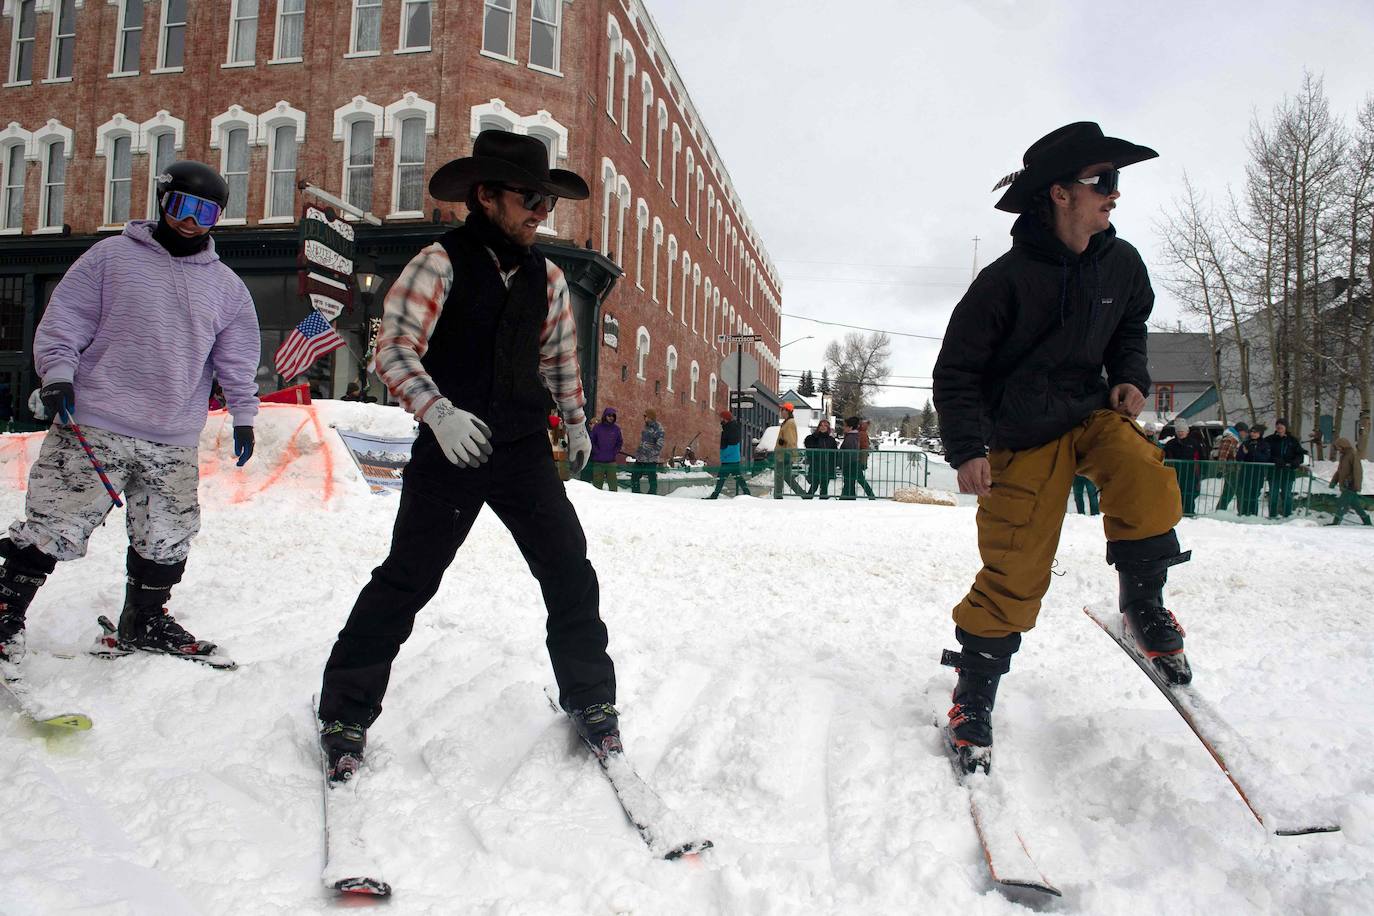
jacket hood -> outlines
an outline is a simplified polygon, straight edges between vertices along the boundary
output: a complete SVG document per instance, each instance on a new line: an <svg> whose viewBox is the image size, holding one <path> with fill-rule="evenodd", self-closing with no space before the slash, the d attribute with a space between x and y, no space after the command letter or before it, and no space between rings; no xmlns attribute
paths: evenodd
<svg viewBox="0 0 1374 916"><path fill-rule="evenodd" d="M1337 449L1342 451L1351 450L1354 446L1348 438L1340 437L1335 440L1334 444Z"/></svg>
<svg viewBox="0 0 1374 916"><path fill-rule="evenodd" d="M1069 250L1053 231L1043 225L1035 213L1024 213L1017 218L1010 232L1013 238L1013 247L1021 248L1041 259L1057 264L1070 264L1101 257L1115 245L1116 229L1112 226L1092 236L1086 249L1081 255Z"/></svg>
<svg viewBox="0 0 1374 916"><path fill-rule="evenodd" d="M160 252L166 251L153 237L153 230L157 227L157 222L152 220L132 220L125 224L122 234L138 243L152 248ZM212 236L208 240L204 250L177 260L182 262L200 264L211 263L219 260L215 247L215 242Z"/></svg>

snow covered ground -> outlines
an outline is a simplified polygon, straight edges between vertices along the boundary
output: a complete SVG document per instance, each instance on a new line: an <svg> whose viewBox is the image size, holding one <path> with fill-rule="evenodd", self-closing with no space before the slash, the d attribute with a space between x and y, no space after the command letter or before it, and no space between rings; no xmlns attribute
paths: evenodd
<svg viewBox="0 0 1374 916"><path fill-rule="evenodd" d="M990 889L972 825L931 722L946 711L953 674L936 661L954 643L948 613L977 571L973 509L887 503L664 499L602 492L570 483L600 578L628 753L667 801L700 822L717 847L694 862L653 860L540 688L550 683L539 591L504 529L486 512L398 661L384 713L371 731L369 840L395 890L388 913L601 914L1015 913L1024 908ZM157 656L104 661L83 655L99 614L116 615L123 596L122 512L95 536L88 558L59 567L30 610L28 673L36 688L92 715L93 731L46 736L0 706L0 912L7 914L319 913L342 905L322 888L321 790L309 703L330 645L360 587L386 552L396 496L370 494L329 425L384 434L407 432L410 419L394 408L325 402L314 408L265 406L256 457L243 471L232 468L227 421L215 414L202 441L204 524L171 607L193 632L224 644L241 666L224 673ZM1295 780L1313 811L1333 813L1343 833L1280 839L1261 828L1175 711L1080 609L1115 606L1115 574L1105 565L1100 520L1068 516L1051 593L998 699L996 778L1005 784L1032 853L1066 897L1042 908L1059 913L1369 913L1374 884L1374 643L1368 634L1374 531L1297 520L1271 528L1185 520L1179 534L1195 560L1174 570L1168 595L1187 629L1197 684L1276 771ZM0 443L0 517L22 513L24 475L38 443L8 435Z"/></svg>

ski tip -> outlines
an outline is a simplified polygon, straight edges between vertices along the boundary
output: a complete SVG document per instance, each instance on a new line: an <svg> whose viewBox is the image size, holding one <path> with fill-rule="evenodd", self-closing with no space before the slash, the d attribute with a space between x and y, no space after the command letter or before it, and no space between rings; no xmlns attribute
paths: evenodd
<svg viewBox="0 0 1374 916"><path fill-rule="evenodd" d="M1030 880L1023 880L1005 879L997 882L1000 887L1006 890L1019 891L1031 891L1056 897L1063 897L1062 892L1047 882L1038 882Z"/></svg>
<svg viewBox="0 0 1374 916"><path fill-rule="evenodd" d="M679 860L695 860L702 852L715 847L711 840L702 840L686 843L675 847L664 854L663 858L670 861Z"/></svg>
<svg viewBox="0 0 1374 916"><path fill-rule="evenodd" d="M93 722L86 714L70 713L34 720L40 725L67 731L83 731L92 729Z"/></svg>
<svg viewBox="0 0 1374 916"><path fill-rule="evenodd" d="M339 893L356 895L382 897L389 897L392 892L391 887L387 882L376 879L364 877L343 878L335 882L333 886Z"/></svg>

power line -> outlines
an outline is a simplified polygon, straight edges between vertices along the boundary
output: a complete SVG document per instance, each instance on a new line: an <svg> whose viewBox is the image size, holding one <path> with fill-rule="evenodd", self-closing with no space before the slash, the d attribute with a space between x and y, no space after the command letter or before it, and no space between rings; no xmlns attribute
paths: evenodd
<svg viewBox="0 0 1374 916"><path fill-rule="evenodd" d="M775 258L776 263L788 263L814 265L839 266L847 266L865 268L922 270L963 271L962 267L935 265L907 264L891 264L842 261L811 260L784 258Z"/></svg>
<svg viewBox="0 0 1374 916"><path fill-rule="evenodd" d="M788 283L802 282L839 283L845 284L923 287L935 287L963 289L968 287L967 283L903 280L884 280L857 278L814 277L790 275L784 278Z"/></svg>
<svg viewBox="0 0 1374 916"><path fill-rule="evenodd" d="M783 317L804 320L819 324L873 332L931 340L942 341L943 337L891 330L879 329L823 320L789 313L782 313Z"/></svg>

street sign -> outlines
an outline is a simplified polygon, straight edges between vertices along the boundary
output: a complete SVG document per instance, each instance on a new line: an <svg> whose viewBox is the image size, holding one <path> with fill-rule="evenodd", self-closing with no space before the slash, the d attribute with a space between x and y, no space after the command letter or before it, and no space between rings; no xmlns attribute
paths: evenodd
<svg viewBox="0 0 1374 916"><path fill-rule="evenodd" d="M745 410L754 408L756 404L752 391L744 392L731 392L731 410Z"/></svg>
<svg viewBox="0 0 1374 916"><path fill-rule="evenodd" d="M721 342L729 341L733 342L748 341L762 341L764 336L756 334L723 334L718 336L718 341Z"/></svg>
<svg viewBox="0 0 1374 916"><path fill-rule="evenodd" d="M747 389L759 380L759 366L756 358L749 354L742 352L736 352L728 357L722 362L719 377L721 381L731 388L737 390Z"/></svg>

